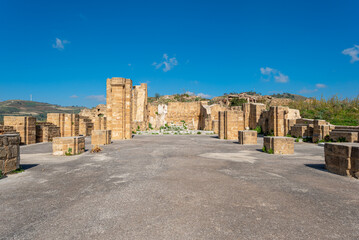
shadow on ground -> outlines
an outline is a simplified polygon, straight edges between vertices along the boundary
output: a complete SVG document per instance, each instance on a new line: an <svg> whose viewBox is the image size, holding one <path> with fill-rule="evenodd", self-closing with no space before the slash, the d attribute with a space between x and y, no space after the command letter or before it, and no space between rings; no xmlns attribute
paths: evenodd
<svg viewBox="0 0 359 240"><path fill-rule="evenodd" d="M318 170L327 172L327 169L325 168L325 164L305 164L305 166Z"/></svg>

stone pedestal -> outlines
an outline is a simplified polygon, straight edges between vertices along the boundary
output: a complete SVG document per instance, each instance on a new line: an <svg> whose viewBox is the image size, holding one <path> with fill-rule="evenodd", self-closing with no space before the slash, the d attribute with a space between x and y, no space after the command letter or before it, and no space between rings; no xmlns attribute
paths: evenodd
<svg viewBox="0 0 359 240"><path fill-rule="evenodd" d="M94 130L92 131L91 140L91 144L94 146L100 145L104 145L111 144L111 130Z"/></svg>
<svg viewBox="0 0 359 240"><path fill-rule="evenodd" d="M249 130L245 130L243 131L238 131L238 136L239 144L248 144L256 145L257 143L257 131Z"/></svg>
<svg viewBox="0 0 359 240"><path fill-rule="evenodd" d="M18 169L20 166L20 135L18 134L3 134L5 135L0 135L0 169L3 175L14 170Z"/></svg>
<svg viewBox="0 0 359 240"><path fill-rule="evenodd" d="M324 149L325 153L325 161L327 170L334 173L341 175L359 177L359 143L325 143Z"/></svg>
<svg viewBox="0 0 359 240"><path fill-rule="evenodd" d="M53 139L53 155L74 155L83 153L85 150L85 137L81 136L76 136L78 137L58 137Z"/></svg>
<svg viewBox="0 0 359 240"><path fill-rule="evenodd" d="M294 139L289 137L271 137L268 136L264 137L264 142L263 142L266 152L276 154L294 154Z"/></svg>

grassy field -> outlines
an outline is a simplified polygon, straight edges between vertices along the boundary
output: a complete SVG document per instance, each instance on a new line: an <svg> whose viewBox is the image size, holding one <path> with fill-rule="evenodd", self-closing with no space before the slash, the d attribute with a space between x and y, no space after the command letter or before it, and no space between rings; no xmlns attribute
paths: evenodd
<svg viewBox="0 0 359 240"><path fill-rule="evenodd" d="M299 109L301 114L301 117L305 118L318 119L323 119L335 125L343 125L352 126L359 125L359 94L356 98L350 99L346 98L344 99L340 99L336 96L326 99L322 97L321 99L309 99L305 101L301 100L294 101L289 104L289 107Z"/></svg>

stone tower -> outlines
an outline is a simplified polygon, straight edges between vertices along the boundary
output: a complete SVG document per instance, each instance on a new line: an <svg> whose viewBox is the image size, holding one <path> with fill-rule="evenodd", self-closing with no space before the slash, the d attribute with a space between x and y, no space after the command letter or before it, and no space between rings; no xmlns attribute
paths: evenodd
<svg viewBox="0 0 359 240"><path fill-rule="evenodd" d="M129 139L132 137L132 131L131 127L132 119L132 80L130 79L114 77L115 78L107 79L107 97L106 101L107 111L107 129L112 131L112 140Z"/></svg>

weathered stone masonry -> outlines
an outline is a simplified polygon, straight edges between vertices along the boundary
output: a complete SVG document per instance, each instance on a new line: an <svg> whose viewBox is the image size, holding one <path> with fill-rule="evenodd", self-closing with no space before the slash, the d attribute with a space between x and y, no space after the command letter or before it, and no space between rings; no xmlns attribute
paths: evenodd
<svg viewBox="0 0 359 240"><path fill-rule="evenodd" d="M18 134L2 134L4 135L0 135L0 169L3 175L14 170L18 169L20 166L20 135Z"/></svg>
<svg viewBox="0 0 359 240"><path fill-rule="evenodd" d="M34 117L10 116L4 116L4 125L6 126L10 126L14 128L16 132L20 134L21 142L21 144L32 144L36 143L36 118Z"/></svg>
<svg viewBox="0 0 359 240"><path fill-rule="evenodd" d="M112 131L112 139L116 140L123 139L130 139L132 136L132 130L131 126L132 122L132 80L123 78L112 78L107 80L107 129Z"/></svg>

